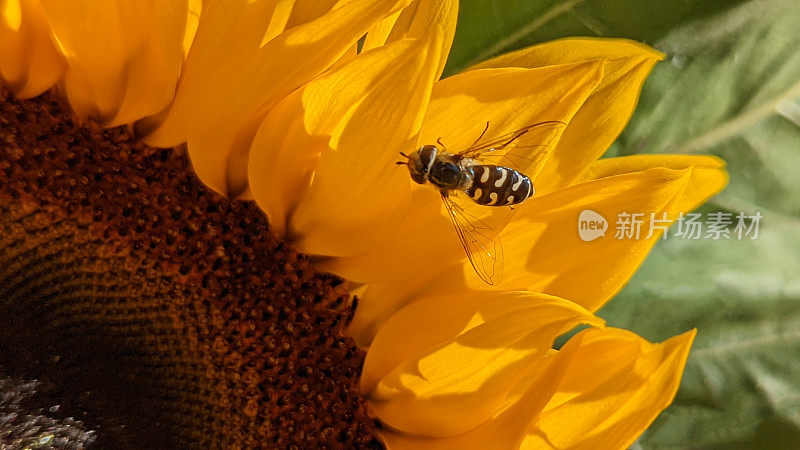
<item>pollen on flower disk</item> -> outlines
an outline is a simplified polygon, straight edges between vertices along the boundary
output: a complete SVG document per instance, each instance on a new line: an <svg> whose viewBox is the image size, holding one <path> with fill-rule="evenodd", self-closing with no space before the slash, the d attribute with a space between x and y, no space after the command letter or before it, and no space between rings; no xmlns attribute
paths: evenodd
<svg viewBox="0 0 800 450"><path fill-rule="evenodd" d="M183 155L149 148L134 140L126 130L77 125L51 94L21 102L0 91L0 293L0 316L15 318L0 334L0 370L12 368L24 379L40 378L55 386L47 401L60 405L59 412L76 417L98 432L98 443L139 447L194 446L232 447L333 445L356 446L378 445L372 420L367 416L357 379L364 355L344 332L354 307L336 277L316 274L305 257L271 237L264 216L250 203L228 201L200 184Z"/></svg>

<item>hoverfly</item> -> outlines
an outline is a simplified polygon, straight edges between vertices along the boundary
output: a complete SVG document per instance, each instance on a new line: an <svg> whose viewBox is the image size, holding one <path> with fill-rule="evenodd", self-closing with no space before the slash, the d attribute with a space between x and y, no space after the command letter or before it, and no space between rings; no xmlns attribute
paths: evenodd
<svg viewBox="0 0 800 450"><path fill-rule="evenodd" d="M456 202L456 194L463 191L474 204L493 207L518 205L534 195L533 181L524 173L531 170L537 172L545 156L544 152L530 150L536 148L548 148L549 139L542 139L541 131L551 135L566 124L559 121L547 121L524 127L485 142L480 143L489 128L488 124L476 141L466 149L459 152L450 153L439 138L436 145L424 145L410 155L400 153L408 161L398 161L397 165L407 165L413 181L421 185L429 182L439 189L443 202L463 248L472 266L480 278L489 285L499 284L502 275L502 247L493 229ZM489 164L491 158L499 158L503 164ZM532 141L539 141L538 145L528 143Z"/></svg>

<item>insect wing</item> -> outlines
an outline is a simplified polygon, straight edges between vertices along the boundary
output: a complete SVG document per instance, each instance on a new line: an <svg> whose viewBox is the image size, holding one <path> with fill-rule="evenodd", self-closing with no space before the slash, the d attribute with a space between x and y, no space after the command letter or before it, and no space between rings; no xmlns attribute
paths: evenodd
<svg viewBox="0 0 800 450"><path fill-rule="evenodd" d="M529 176L535 176L549 155L553 141L567 124L559 121L549 121L531 125L481 143L480 138L473 145L457 154L458 156L476 160L484 164L491 164L505 166L519 171Z"/></svg>
<svg viewBox="0 0 800 450"><path fill-rule="evenodd" d="M480 278L489 285L499 284L502 278L503 262L503 250L495 231L489 226L457 204L451 196L443 194L442 199L463 248L472 266Z"/></svg>

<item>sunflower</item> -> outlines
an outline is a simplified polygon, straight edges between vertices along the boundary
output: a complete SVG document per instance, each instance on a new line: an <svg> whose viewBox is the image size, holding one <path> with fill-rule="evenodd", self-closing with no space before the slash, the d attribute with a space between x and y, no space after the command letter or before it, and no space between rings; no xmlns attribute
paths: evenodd
<svg viewBox="0 0 800 450"><path fill-rule="evenodd" d="M390 447L621 448L631 444L674 397L695 331L655 344L624 330L607 327L594 313L624 285L661 235L655 228L643 238L582 241L575 230L580 211L589 210L609 219L626 212L652 213L667 224L723 188L727 180L721 160L700 156L639 156L599 159L627 123L646 75L663 54L635 42L609 39L568 39L542 44L490 60L460 74L440 79L454 34L458 2L425 0L259 1L148 2L96 1L76 5L44 0L6 0L0 3L0 77L16 98L6 95L3 105L3 223L12 239L4 241L7 288L2 308L19 316L22 329L45 329L32 338L48 351L66 352L70 376L99 357L136 368L100 392L114 392L121 382L152 407L133 406L125 418L139 418L158 442L217 446L378 445L377 436ZM533 179L537 195L514 209L472 209L504 248L503 281L487 286L464 253L436 190L416 185L396 163L398 155L437 141L458 150L544 121L563 125L546 129L523 171ZM78 405L102 417L107 411L99 400ZM588 326L556 349L553 341L579 326ZM67 98L72 112L65 112L58 99ZM34 291L33 301L18 301Z"/></svg>

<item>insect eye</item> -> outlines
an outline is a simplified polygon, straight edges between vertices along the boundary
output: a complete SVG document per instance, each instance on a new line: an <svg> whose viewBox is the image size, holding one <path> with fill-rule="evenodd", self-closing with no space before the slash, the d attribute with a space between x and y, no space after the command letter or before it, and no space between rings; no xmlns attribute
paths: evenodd
<svg viewBox="0 0 800 450"><path fill-rule="evenodd" d="M428 170L428 167L423 165L419 158L419 154L415 152L409 159L408 163L407 163L411 177L416 183L421 184L425 184Z"/></svg>
<svg viewBox="0 0 800 450"><path fill-rule="evenodd" d="M417 152L420 158L422 164L428 167L435 161L437 156L439 152L435 146L427 145L421 147L419 151Z"/></svg>

